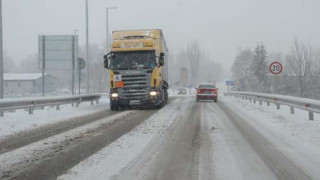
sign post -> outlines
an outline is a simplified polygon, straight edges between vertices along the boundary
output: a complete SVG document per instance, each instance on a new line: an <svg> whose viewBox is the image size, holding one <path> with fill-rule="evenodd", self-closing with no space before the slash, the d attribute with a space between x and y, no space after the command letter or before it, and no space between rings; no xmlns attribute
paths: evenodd
<svg viewBox="0 0 320 180"><path fill-rule="evenodd" d="M45 80L44 76L45 70L72 70L72 76L71 91L74 96L74 70L79 66L75 63L78 63L77 58L78 60L78 36L74 35L40 35L38 39L39 51L39 61L40 67L42 71L42 96L44 96L45 90Z"/></svg>
<svg viewBox="0 0 320 180"><path fill-rule="evenodd" d="M277 75L281 73L283 71L283 67L281 63L276 61L274 62L272 62L269 66L269 71L276 76L273 77L275 77L275 81L276 93L278 93L278 86L279 82L277 81L279 81L279 77Z"/></svg>
<svg viewBox="0 0 320 180"><path fill-rule="evenodd" d="M81 93L81 89L80 91L81 85L81 70L83 70L85 68L86 64L85 60L82 58L78 58L78 67L79 75L78 73L79 77L78 76L79 82L78 81L79 90L79 96Z"/></svg>

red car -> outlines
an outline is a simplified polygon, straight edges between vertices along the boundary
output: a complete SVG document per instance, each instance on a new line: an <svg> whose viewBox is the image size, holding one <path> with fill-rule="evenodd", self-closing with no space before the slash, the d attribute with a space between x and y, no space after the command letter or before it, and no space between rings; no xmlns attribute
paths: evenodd
<svg viewBox="0 0 320 180"><path fill-rule="evenodd" d="M197 87L197 91L196 98L197 102L201 100L212 100L216 102L217 102L218 98L218 91L217 93L218 87L217 89L214 85L210 84L200 84L198 88Z"/></svg>

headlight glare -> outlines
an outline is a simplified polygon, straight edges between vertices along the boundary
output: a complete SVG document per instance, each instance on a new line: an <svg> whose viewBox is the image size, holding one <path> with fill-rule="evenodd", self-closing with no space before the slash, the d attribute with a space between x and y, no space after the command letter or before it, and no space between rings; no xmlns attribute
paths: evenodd
<svg viewBox="0 0 320 180"><path fill-rule="evenodd" d="M150 94L150 96L156 96L157 94L157 92L155 91L151 91Z"/></svg>
<svg viewBox="0 0 320 180"><path fill-rule="evenodd" d="M117 98L119 96L118 93L112 93L111 96L113 98Z"/></svg>

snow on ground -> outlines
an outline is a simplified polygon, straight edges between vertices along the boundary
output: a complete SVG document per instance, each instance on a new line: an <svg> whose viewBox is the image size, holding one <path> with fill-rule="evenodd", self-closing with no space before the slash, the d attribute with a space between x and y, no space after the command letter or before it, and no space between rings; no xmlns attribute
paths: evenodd
<svg viewBox="0 0 320 180"><path fill-rule="evenodd" d="M281 106L281 110L277 110L275 105L271 103L269 107L265 104L262 105L250 103L249 101L245 101L229 97L224 97L224 102L229 106L234 107L239 110L243 111L253 117L259 117L259 122L273 130L284 133L288 136L320 148L320 114L314 114L314 121L310 121L308 115L308 111L297 109L295 109L295 114L290 114L290 108L287 106Z"/></svg>
<svg viewBox="0 0 320 180"><path fill-rule="evenodd" d="M286 156L298 165L302 169L310 175L313 175L312 179L320 179L319 169L320 167L320 115L316 113L314 121L308 120L308 112L303 110L295 109L295 114L290 114L290 108L282 105L280 110L277 110L275 105L266 106L266 104L262 105L250 103L249 101L245 101L229 97L223 97L223 102L229 107L235 111L270 141Z"/></svg>
<svg viewBox="0 0 320 180"><path fill-rule="evenodd" d="M109 100L104 98L100 100L100 103L92 106L91 107L90 102L81 103L79 108L74 107L70 104L68 105L64 105L60 106L60 110L58 112L55 107L47 107L43 110L35 110L32 115L28 115L28 111L24 110L18 110L15 112L11 112L5 113L3 117L0 117L0 140L10 135L24 131L31 130L47 124L55 123L67 120L71 118L79 117L80 116L92 114L109 109Z"/></svg>
<svg viewBox="0 0 320 180"><path fill-rule="evenodd" d="M119 118L130 115L131 111L126 111L119 113L82 126L67 131L36 142L27 145L17 149L5 153L0 155L0 172L11 169L18 169L22 166L26 166L30 161L42 159L47 156L54 151L56 151L54 147L58 144L60 144L65 141L68 140L83 136L84 133L89 133L93 130L98 128L102 125L107 124L111 124Z"/></svg>
<svg viewBox="0 0 320 180"><path fill-rule="evenodd" d="M166 131L174 121L175 118L184 111L187 106L180 106L176 104L180 104L187 102L182 102L178 99L172 102L160 110L133 130L128 133L129 134L124 135L108 146L104 148L94 155L86 159L68 171L67 174L60 176L58 179L105 179L109 179L117 174L130 163L135 161L135 160L144 150L148 149L148 145L152 144L152 142L157 142L160 140L157 138L163 138Z"/></svg>

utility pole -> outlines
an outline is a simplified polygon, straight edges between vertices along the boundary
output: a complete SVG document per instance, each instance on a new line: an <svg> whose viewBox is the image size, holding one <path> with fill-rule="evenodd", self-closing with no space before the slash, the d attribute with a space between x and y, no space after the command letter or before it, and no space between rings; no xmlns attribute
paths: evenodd
<svg viewBox="0 0 320 180"><path fill-rule="evenodd" d="M88 13L88 0L84 1L86 2L86 52L87 68L87 94L89 94L89 87L90 89L89 85L90 87L89 78L90 78L89 73L89 66L90 68L89 64L90 60L89 59L89 26L88 22L89 20L88 16L89 18Z"/></svg>
<svg viewBox="0 0 320 180"><path fill-rule="evenodd" d="M4 85L3 76L3 69L4 71L3 64L3 38L2 21L2 0L0 0L0 99L3 99L3 83Z"/></svg>
<svg viewBox="0 0 320 180"><path fill-rule="evenodd" d="M109 50L109 39L108 24L108 13L109 9L107 6L106 11L106 45L107 53Z"/></svg>

